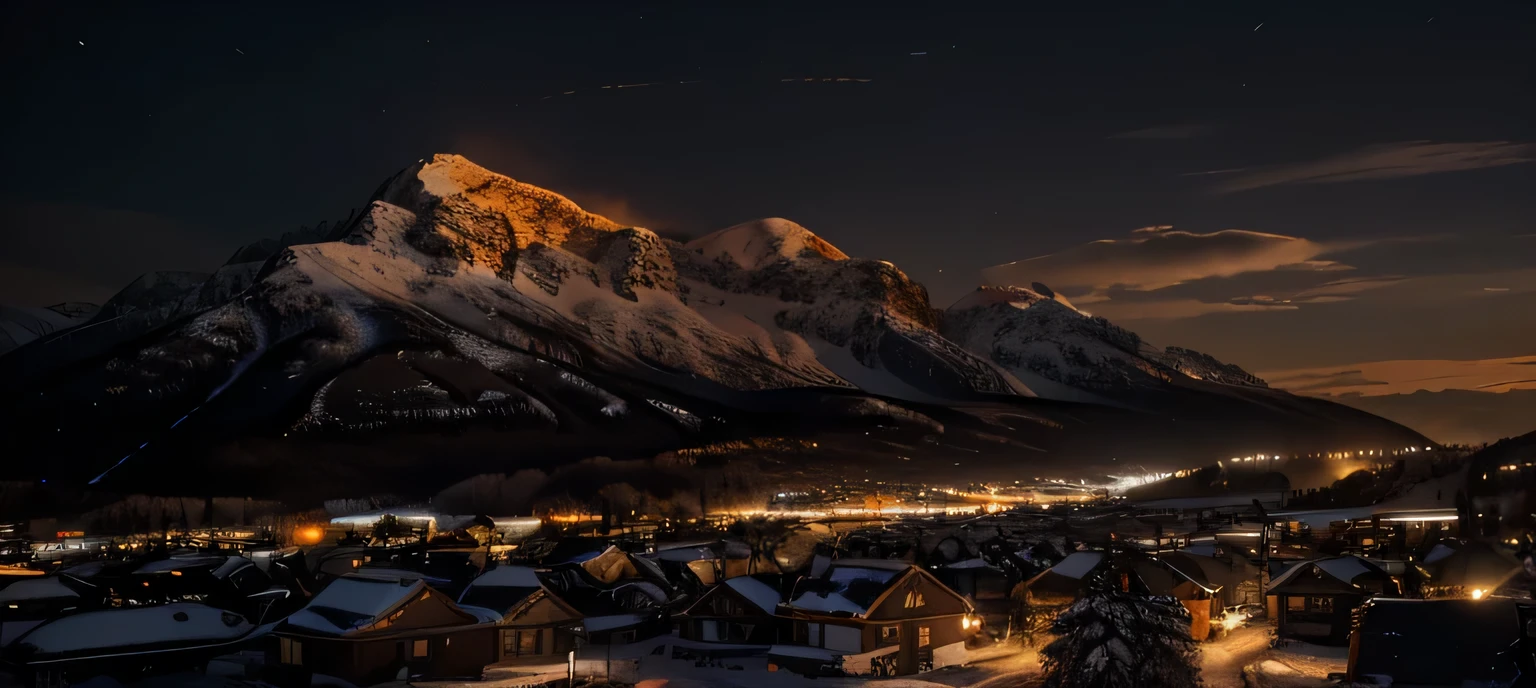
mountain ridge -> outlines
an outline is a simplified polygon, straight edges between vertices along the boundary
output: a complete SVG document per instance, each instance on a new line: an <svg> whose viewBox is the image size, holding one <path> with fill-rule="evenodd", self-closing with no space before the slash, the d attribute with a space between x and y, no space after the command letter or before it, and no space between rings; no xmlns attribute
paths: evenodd
<svg viewBox="0 0 1536 688"><path fill-rule="evenodd" d="M935 467L950 454L986 456L1113 456L1120 438L1078 430L1099 423L1166 438L1140 442L1172 457L1196 444L1218 453L1235 441L1290 442L1299 450L1344 436L1423 439L1405 428L1325 402L1299 400L1245 381L1240 369L1183 349L1161 350L1105 320L1086 316L1045 287L993 289L962 308L932 309L926 289L889 262L851 257L794 222L776 218L743 223L682 244L586 211L564 197L484 169L459 156L435 154L389 178L360 213L331 230L330 241L278 247L260 263L238 262L146 311L168 314L157 324L66 356L40 355L63 344L39 341L0 361L33 364L25 404L8 399L32 451L54 451L65 427L46 433L51 418L110 425L99 437L69 437L91 458L72 471L113 480L144 480L157 452L189 466L220 460L221 472L267 482L250 458L210 459L201 442L244 456L239 446L305 441L305 452L340 439L373 445L374 459L345 450L327 462L378 461L376 437L452 432L466 466L484 466L491 436L519 437L524 461L615 451L649 452L756 433L835 433L847 451L881 463L897 452ZM1165 428L1169 408L1213 413L1211 421L1186 420L1199 442ZM328 470L281 459L296 471ZM1036 395L1095 404L1066 405Z"/></svg>

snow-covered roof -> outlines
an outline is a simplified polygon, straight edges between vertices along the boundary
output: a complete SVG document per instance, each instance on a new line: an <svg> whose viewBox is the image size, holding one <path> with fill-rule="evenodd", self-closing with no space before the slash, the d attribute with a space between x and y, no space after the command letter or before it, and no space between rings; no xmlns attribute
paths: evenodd
<svg viewBox="0 0 1536 688"><path fill-rule="evenodd" d="M1069 578L1080 579L1089 573L1103 561L1104 554L1100 552L1073 552L1049 570L1052 572Z"/></svg>
<svg viewBox="0 0 1536 688"><path fill-rule="evenodd" d="M435 576L422 572L389 567L375 567L366 565L351 573L351 577L367 578L394 582L422 580L431 583L448 583L449 579L439 576Z"/></svg>
<svg viewBox="0 0 1536 688"><path fill-rule="evenodd" d="M772 645L767 654L788 657L793 657L832 661L836 659L838 655L826 649L814 647L795 645Z"/></svg>
<svg viewBox="0 0 1536 688"><path fill-rule="evenodd" d="M250 633L256 628L240 615L195 603L175 603L158 606L104 610L59 617L39 626L15 641L19 646L32 645L42 654L60 654L95 649L103 650L165 643L214 644L234 641Z"/></svg>
<svg viewBox="0 0 1536 688"><path fill-rule="evenodd" d="M1329 559L1313 562L1322 570L1332 576L1346 582L1350 582L1360 575L1371 572L1372 568L1358 558L1352 556Z"/></svg>
<svg viewBox="0 0 1536 688"><path fill-rule="evenodd" d="M502 614L494 610L483 607L468 605L460 605L460 609L472 615L481 623L498 623L504 619Z"/></svg>
<svg viewBox="0 0 1536 688"><path fill-rule="evenodd" d="M724 584L750 601L761 610L769 614L773 614L781 600L780 592L763 582L749 576L740 576L725 580Z"/></svg>
<svg viewBox="0 0 1536 688"><path fill-rule="evenodd" d="M589 617L583 620L584 630L589 633L606 631L640 624L648 618L648 614L634 613Z"/></svg>
<svg viewBox="0 0 1536 688"><path fill-rule="evenodd" d="M334 580L303 608L286 619L288 625L329 634L339 635L356 628L368 625L376 618L402 605L423 589L426 585L418 580L404 582L348 575Z"/></svg>
<svg viewBox="0 0 1536 688"><path fill-rule="evenodd" d="M866 613L886 587L911 565L901 561L880 559L841 559L833 561L827 572L820 580L830 584L830 589L806 591L795 597L789 604L793 608L827 613L842 612L861 615Z"/></svg>
<svg viewBox="0 0 1536 688"><path fill-rule="evenodd" d="M683 563L700 560L715 559L719 556L708 546L691 546L664 550L650 556L664 561L679 562Z"/></svg>
<svg viewBox="0 0 1536 688"><path fill-rule="evenodd" d="M832 561L832 567L873 569L891 571L906 571L912 564L900 560L868 558L843 558Z"/></svg>
<svg viewBox="0 0 1536 688"><path fill-rule="evenodd" d="M485 572L470 583L470 587L483 586L528 588L533 587L539 587L541 584L533 568L517 566L500 566Z"/></svg>
<svg viewBox="0 0 1536 688"><path fill-rule="evenodd" d="M1265 592L1273 591L1291 581L1303 570L1310 570L1313 565L1330 576L1346 584L1354 585L1354 581L1357 577L1377 570L1372 564L1352 555L1304 561L1290 567L1278 576L1273 577Z"/></svg>
<svg viewBox="0 0 1536 688"><path fill-rule="evenodd" d="M1441 560L1455 553L1457 549L1446 545L1442 543L1436 543L1424 559L1422 563L1431 564Z"/></svg>
<svg viewBox="0 0 1536 688"><path fill-rule="evenodd" d="M78 598L79 594L61 581L58 576L48 576L36 578L25 579L12 584L0 590L0 602L12 602L24 600L59 599L64 598Z"/></svg>
<svg viewBox="0 0 1536 688"><path fill-rule="evenodd" d="M943 565L942 568L963 570L968 569L996 569L983 559L978 557Z"/></svg>
<svg viewBox="0 0 1536 688"><path fill-rule="evenodd" d="M788 604L792 607L804 610L830 613L839 612L847 612L853 614L864 614L867 610L863 607L854 603L836 592L824 593L812 593L808 592L796 598Z"/></svg>

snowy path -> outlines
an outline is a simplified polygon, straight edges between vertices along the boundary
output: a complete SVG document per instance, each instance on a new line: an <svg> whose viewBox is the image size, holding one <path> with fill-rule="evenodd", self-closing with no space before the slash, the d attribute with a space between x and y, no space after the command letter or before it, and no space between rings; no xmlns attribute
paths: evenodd
<svg viewBox="0 0 1536 688"><path fill-rule="evenodd" d="M1201 674L1207 688L1243 688L1245 684L1242 677L1243 667L1256 661L1269 647L1271 625L1260 623L1233 630L1227 637L1215 642L1201 645Z"/></svg>

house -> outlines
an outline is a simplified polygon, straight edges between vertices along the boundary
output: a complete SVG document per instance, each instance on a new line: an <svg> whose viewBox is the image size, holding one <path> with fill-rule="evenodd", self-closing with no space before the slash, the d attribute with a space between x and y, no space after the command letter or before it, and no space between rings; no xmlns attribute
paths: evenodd
<svg viewBox="0 0 1536 688"><path fill-rule="evenodd" d="M833 561L821 575L802 580L781 613L793 620L793 636L796 646L818 648L838 660L844 673L858 675L894 675L909 674L964 661L964 642L980 630L970 603L928 572L902 561L875 559L844 559ZM775 659L788 652L780 648L770 649L770 658L791 667L794 656Z"/></svg>
<svg viewBox="0 0 1536 688"><path fill-rule="evenodd" d="M1432 600L1374 599L1363 605L1360 623L1351 644L1348 669L1350 680L1363 680L1366 676L1391 677L1393 685L1411 684L1417 686L1510 685L1515 677L1515 663L1503 655L1521 636L1518 611L1513 600Z"/></svg>
<svg viewBox="0 0 1536 688"><path fill-rule="evenodd" d="M782 600L778 589L753 577L740 576L727 579L701 596L683 612L677 623L681 638L698 641L768 646L780 641L782 621L775 613Z"/></svg>
<svg viewBox="0 0 1536 688"><path fill-rule="evenodd" d="M459 599L460 606L475 613L484 608L497 616L496 663L509 665L528 664L543 664L562 660L576 645L575 628L581 625L584 615L545 587L532 568L516 566L501 566L488 571L473 581Z"/></svg>
<svg viewBox="0 0 1536 688"><path fill-rule="evenodd" d="M1070 605L1091 587L1092 576L1108 571L1109 559L1104 552L1073 552L1055 565L1019 585L1012 596L1031 607L1054 607Z"/></svg>
<svg viewBox="0 0 1536 688"><path fill-rule="evenodd" d="M359 686L406 678L479 678L485 666L496 662L495 615L478 615L464 609L419 579L374 577L353 574L334 580L305 606L277 627L279 663L343 679Z"/></svg>
<svg viewBox="0 0 1536 688"><path fill-rule="evenodd" d="M1300 639L1315 643L1341 645L1348 642L1354 611L1368 600L1376 596L1396 596L1400 594L1397 584L1388 573L1370 561L1354 556L1341 556L1312 560L1295 564L1271 580L1265 592L1270 599L1270 616L1278 619L1278 632L1281 636Z"/></svg>
<svg viewBox="0 0 1536 688"><path fill-rule="evenodd" d="M39 687L66 685L106 674L124 682L142 677L187 671L206 664L213 657L234 652L264 636L271 626L256 626L238 614L200 604L183 602L147 607L100 610L60 616L35 627L4 648L0 653L27 685Z"/></svg>
<svg viewBox="0 0 1536 688"><path fill-rule="evenodd" d="M1207 589L1219 591L1215 595L1220 607L1262 603L1258 584L1260 569L1242 556L1213 554L1208 556L1186 551L1159 554L1158 559L1185 578Z"/></svg>

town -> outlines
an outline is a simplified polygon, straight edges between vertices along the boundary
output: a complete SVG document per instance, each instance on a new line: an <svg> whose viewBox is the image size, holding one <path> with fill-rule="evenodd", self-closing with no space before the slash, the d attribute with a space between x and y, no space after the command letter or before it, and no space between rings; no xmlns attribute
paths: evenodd
<svg viewBox="0 0 1536 688"><path fill-rule="evenodd" d="M791 685L910 676L935 685L1031 685L1087 599L1163 606L1177 621L1180 639L1196 647L1206 685L1335 685L1415 678L1415 685L1458 685L1462 678L1506 682L1529 657L1522 631L1531 612L1530 518L1521 501L1536 472L1536 449L1528 437L1480 449L1421 447L1368 451L1372 461L1318 487L1304 487L1323 457L1288 457L1296 471L1241 457L1205 468L1122 478L1106 485L1031 476L1015 484L919 485L852 480L770 492L759 508L714 511L690 518L617 510L607 499L567 511L509 517L443 513L432 505L342 499L301 514L244 499L141 500L73 519L44 518L4 525L0 581L0 658L11 679L30 688L72 685L100 677L118 684L211 677L244 685L365 686L381 684L523 686L632 685L657 678L681 685Z"/></svg>

